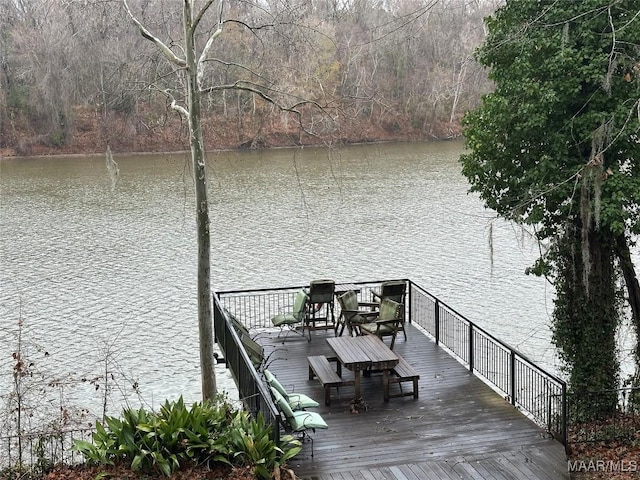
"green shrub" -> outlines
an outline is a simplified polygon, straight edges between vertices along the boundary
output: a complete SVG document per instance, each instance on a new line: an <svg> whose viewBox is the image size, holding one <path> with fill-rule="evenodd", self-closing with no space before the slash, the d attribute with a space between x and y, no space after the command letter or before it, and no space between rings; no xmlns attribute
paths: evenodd
<svg viewBox="0 0 640 480"><path fill-rule="evenodd" d="M123 410L122 418L106 417L104 424L98 422L91 442L76 440L73 448L83 454L87 462L94 464L113 464L126 461L136 471L156 471L168 476L183 466L195 463L222 462L232 465L251 466L260 478L270 479L272 472L300 451L300 442L290 437L285 437L280 445L276 445L272 438L272 427L266 423L261 415L254 419L246 411L236 410L221 396L214 402L194 403L189 409L181 398L174 402L166 401L159 412L147 412L144 408Z"/></svg>
<svg viewBox="0 0 640 480"><path fill-rule="evenodd" d="M256 474L260 477L267 480L274 477L273 473L289 459L296 455L301 449L300 441L289 435L282 438L280 446L276 446L272 438L272 429L271 425L266 424L261 413L254 419L239 411L234 419L229 440L229 445L234 454L236 463L252 466Z"/></svg>

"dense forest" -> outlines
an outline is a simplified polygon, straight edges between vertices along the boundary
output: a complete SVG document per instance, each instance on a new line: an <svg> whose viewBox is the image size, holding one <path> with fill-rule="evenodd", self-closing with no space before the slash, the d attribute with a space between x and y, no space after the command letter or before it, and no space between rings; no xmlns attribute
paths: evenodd
<svg viewBox="0 0 640 480"><path fill-rule="evenodd" d="M477 106L482 94L491 89L485 70L474 61L473 52L485 36L483 19L501 2L482 0L238 0L223 3L225 23L211 50L204 73L208 87L202 101L206 148L239 148L458 137L463 113ZM113 152L176 150L188 148L187 128L170 105L183 99L184 85L155 46L143 38L125 11L122 0L0 0L0 155L104 152L108 144ZM174 0L130 0L131 11L150 32L179 54L181 2ZM208 26L201 41L216 29L220 11L201 21Z"/></svg>

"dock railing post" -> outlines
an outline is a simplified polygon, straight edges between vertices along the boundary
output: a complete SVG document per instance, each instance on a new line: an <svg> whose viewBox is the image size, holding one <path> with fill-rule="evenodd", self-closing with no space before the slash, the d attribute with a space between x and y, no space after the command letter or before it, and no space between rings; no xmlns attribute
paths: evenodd
<svg viewBox="0 0 640 480"><path fill-rule="evenodd" d="M515 353L513 349L510 349L510 390L511 402L515 407L516 401L516 388L515 365Z"/></svg>
<svg viewBox="0 0 640 480"><path fill-rule="evenodd" d="M567 387L566 383L562 383L562 433L561 431L562 438L562 442L566 448L568 441L567 443L568 414L568 410Z"/></svg>
<svg viewBox="0 0 640 480"><path fill-rule="evenodd" d="M474 332L473 323L470 322L468 331L469 337L469 349L468 353L469 357L469 368L470 372L473 372L474 368Z"/></svg>
<svg viewBox="0 0 640 480"><path fill-rule="evenodd" d="M440 303L438 299L436 299L435 302L435 310L434 314L435 324L435 342L437 346L439 344L440 334Z"/></svg>
<svg viewBox="0 0 640 480"><path fill-rule="evenodd" d="M408 312L408 318L404 318L403 322L407 322L411 324L412 322L412 290L413 284L409 279L408 282L409 285L408 290L407 297L404 303L408 304L408 309L406 304L405 306L405 311Z"/></svg>

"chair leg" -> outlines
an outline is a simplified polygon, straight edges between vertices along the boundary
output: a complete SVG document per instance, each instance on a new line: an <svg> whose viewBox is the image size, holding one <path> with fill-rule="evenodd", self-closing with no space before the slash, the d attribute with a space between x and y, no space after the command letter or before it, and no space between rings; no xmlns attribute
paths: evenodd
<svg viewBox="0 0 640 480"><path fill-rule="evenodd" d="M298 324L289 324L282 326L280 331L276 338L279 338L283 331L285 326L289 327L288 328L284 337L282 340L283 345L285 343L286 339L291 332L301 335L301 336L309 341L311 340L310 335L308 339L307 338L304 334L304 324L303 322L303 327L301 332L300 332L296 330L296 325Z"/></svg>
<svg viewBox="0 0 640 480"><path fill-rule="evenodd" d="M396 338L397 333L394 333L392 336L392 340L390 345L390 349L393 350Z"/></svg>
<svg viewBox="0 0 640 480"><path fill-rule="evenodd" d="M301 433L300 439L304 444L305 439L308 439L311 444L311 453L312 459L314 455L313 444L313 438L312 436L308 434L307 430L303 430Z"/></svg>

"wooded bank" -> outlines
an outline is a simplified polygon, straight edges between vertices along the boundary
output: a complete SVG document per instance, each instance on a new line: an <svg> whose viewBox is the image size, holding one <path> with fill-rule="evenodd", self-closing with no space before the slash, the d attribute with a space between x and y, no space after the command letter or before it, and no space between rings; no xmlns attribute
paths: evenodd
<svg viewBox="0 0 640 480"><path fill-rule="evenodd" d="M473 59L473 50L484 38L483 18L493 11L495 2L456 0L377 1L373 0L342 1L320 0L312 1L225 2L225 32L217 38L204 74L208 89L203 103L204 133L207 148L249 148L457 137L460 133L459 122L464 112L478 105L481 94L491 88L484 71ZM153 45L138 34L118 0L0 0L0 155L104 152L108 144L114 152L176 150L188 148L187 128L169 105L174 100L180 103L180 74L177 82ZM130 3L138 18L173 49L183 33L175 30L181 2L138 0ZM215 29L215 14L201 20Z"/></svg>

